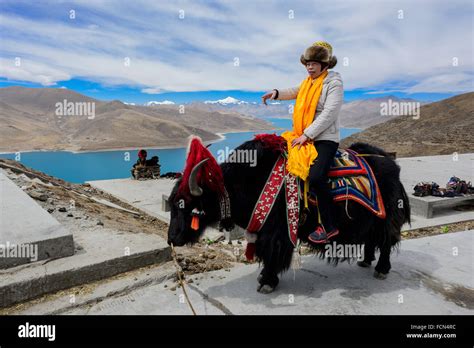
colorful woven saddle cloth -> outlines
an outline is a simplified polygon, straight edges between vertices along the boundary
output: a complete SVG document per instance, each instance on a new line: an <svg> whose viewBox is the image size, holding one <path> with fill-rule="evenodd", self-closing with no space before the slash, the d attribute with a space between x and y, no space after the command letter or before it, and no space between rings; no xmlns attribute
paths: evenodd
<svg viewBox="0 0 474 348"><path fill-rule="evenodd" d="M337 202L347 200L352 200L360 204L380 218L385 218L386 214L381 194L375 177L370 167L365 159L354 151L347 149L339 149L335 155L334 162L329 171L328 174L334 201ZM317 205L317 201L314 194L311 191L308 200L312 205Z"/></svg>

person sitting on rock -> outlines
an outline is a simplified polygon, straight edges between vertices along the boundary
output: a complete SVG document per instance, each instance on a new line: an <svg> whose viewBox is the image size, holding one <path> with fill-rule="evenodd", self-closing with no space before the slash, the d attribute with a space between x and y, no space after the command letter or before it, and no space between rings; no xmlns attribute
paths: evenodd
<svg viewBox="0 0 474 348"><path fill-rule="evenodd" d="M138 153L138 159L136 163L134 164L132 169L131 170L132 178L133 176L136 180L137 179L136 174L136 170L134 170L138 167L145 167L147 164L147 158L146 160L147 155L147 151L143 149L140 149Z"/></svg>
<svg viewBox="0 0 474 348"><path fill-rule="evenodd" d="M154 156L148 160L147 157L147 151L143 149L138 152L138 159L131 170L132 177L136 179L150 178L151 179L156 178L160 176L160 167L159 160L158 156Z"/></svg>
<svg viewBox="0 0 474 348"><path fill-rule="evenodd" d="M139 157L136 164L135 163L134 167L138 165L146 166L147 151L143 149L140 149L138 153L138 157Z"/></svg>

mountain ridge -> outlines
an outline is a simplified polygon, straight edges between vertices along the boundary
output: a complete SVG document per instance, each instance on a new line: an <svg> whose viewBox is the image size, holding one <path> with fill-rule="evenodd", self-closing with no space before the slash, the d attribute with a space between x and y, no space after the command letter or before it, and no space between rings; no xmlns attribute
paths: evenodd
<svg viewBox="0 0 474 348"><path fill-rule="evenodd" d="M143 147L186 147L189 135L198 135L205 141L214 141L222 138L216 133L275 129L273 125L263 120L236 113L231 114L215 111L200 110L188 105L183 113L178 105L145 106L126 104L118 100L102 101L67 89L55 88L32 88L15 86L0 88L0 118L2 122L0 129L0 151L5 152L45 150L91 151ZM85 103L94 111L94 115L84 115L66 116L58 113L57 103L62 104L73 103L77 105Z"/></svg>
<svg viewBox="0 0 474 348"><path fill-rule="evenodd" d="M361 132L352 135L342 140L340 147L346 147L355 142L366 142L382 148L390 152L397 152L397 157L406 157L449 154L474 152L474 138L473 134L474 122L474 92L469 92L421 106L418 118L413 116L400 116L383 123L372 126Z"/></svg>

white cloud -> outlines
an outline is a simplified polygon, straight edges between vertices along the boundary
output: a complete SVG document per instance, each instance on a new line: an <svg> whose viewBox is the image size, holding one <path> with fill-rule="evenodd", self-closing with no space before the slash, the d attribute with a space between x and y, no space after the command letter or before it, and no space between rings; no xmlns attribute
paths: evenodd
<svg viewBox="0 0 474 348"><path fill-rule="evenodd" d="M124 84L139 87L143 93L156 94L171 91L228 90L234 89L256 91L297 85L305 76L305 69L299 62L299 57L305 48L319 38L331 42L339 62L335 70L342 73L346 90L358 88L401 90L409 93L424 92L447 92L472 90L472 44L471 28L472 8L469 1L459 1L454 4L438 1L423 2L335 1L330 2L284 1L223 1L216 4L191 1L169 2L143 1L116 1L112 7L107 0L98 0L92 2L74 1L66 5L76 10L77 20L64 20L65 9L53 2L43 9L49 16L8 14L0 15L0 27L2 34L0 76L13 80L36 82L47 86L72 78L82 78L111 86ZM12 65L13 59L19 55L26 63L19 67ZM460 62L458 67L452 65L454 57ZM179 19L179 10L184 10L184 19ZM130 59L130 66L125 65L126 56ZM399 10L403 11L403 19L398 18ZM293 11L294 19L289 19L289 11Z"/></svg>
<svg viewBox="0 0 474 348"><path fill-rule="evenodd" d="M146 106L161 105L172 105L176 104L172 101L167 100L163 101L150 101L145 103Z"/></svg>
<svg viewBox="0 0 474 348"><path fill-rule="evenodd" d="M151 94L157 94L164 93L167 91L157 87L153 88L145 88L141 90L142 93Z"/></svg>
<svg viewBox="0 0 474 348"><path fill-rule="evenodd" d="M0 58L0 76L10 80L26 81L38 83L44 86L51 86L56 85L56 81L67 80L71 79L71 75L66 72L59 69L53 68L43 63L17 57L19 59L10 59Z"/></svg>
<svg viewBox="0 0 474 348"><path fill-rule="evenodd" d="M436 75L422 80L422 81L407 89L407 93L432 92L446 92L449 87L449 92L458 93L473 91L474 89L473 83L474 79L474 74L465 73L459 72L461 73L446 74Z"/></svg>

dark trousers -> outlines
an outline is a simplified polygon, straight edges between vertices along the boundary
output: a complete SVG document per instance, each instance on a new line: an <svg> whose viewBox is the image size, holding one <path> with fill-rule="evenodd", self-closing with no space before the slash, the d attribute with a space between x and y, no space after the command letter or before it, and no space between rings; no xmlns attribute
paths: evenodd
<svg viewBox="0 0 474 348"><path fill-rule="evenodd" d="M328 176L327 176L329 169L333 163L334 156L338 148L339 143L327 140L314 141L318 155L314 163L310 168L309 177L309 190L316 194L319 209L323 226L327 232L329 232L336 227L335 220L335 208L328 181Z"/></svg>

